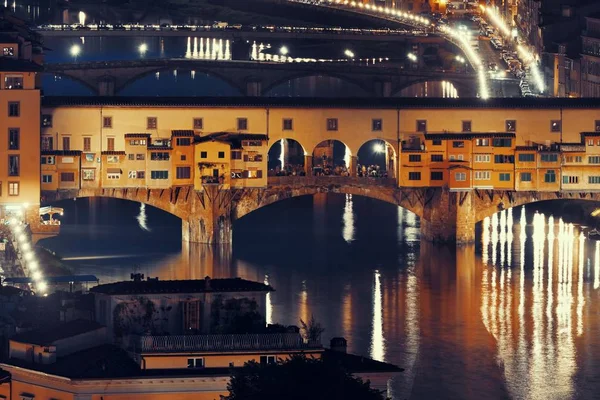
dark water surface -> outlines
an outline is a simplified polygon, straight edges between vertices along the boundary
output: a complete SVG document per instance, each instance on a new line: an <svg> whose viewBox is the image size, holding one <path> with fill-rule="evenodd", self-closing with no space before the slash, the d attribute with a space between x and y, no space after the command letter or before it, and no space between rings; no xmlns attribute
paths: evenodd
<svg viewBox="0 0 600 400"><path fill-rule="evenodd" d="M549 222L549 215L536 214L534 205L498 214L481 224L479 245L458 250L419 242L419 221L415 215L398 207L366 198L335 195L289 199L254 212L234 224L234 245L215 248L201 245L181 245L179 220L148 206L142 211L138 203L94 198L63 202L66 213L61 236L41 242L67 259L77 273L94 273L104 283L128 278L134 269L149 276L171 279L238 276L271 284L277 290L269 297L268 320L292 325L313 315L326 326L325 339L342 335L349 341L349 351L400 365L407 370L388 384L389 395L396 399L563 399L600 397L599 359L600 245L579 236L578 227L562 223L557 215Z"/></svg>

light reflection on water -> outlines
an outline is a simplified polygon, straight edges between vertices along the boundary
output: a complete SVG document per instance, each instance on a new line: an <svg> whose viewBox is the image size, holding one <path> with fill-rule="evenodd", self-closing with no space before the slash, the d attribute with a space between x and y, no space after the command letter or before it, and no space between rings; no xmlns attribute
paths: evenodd
<svg viewBox="0 0 600 400"><path fill-rule="evenodd" d="M421 398L450 399L491 398L542 399L591 398L600 390L596 365L600 343L598 298L600 285L600 242L587 240L574 225L565 223L559 218L519 208L501 212L483 221L478 253L473 246L455 249L419 242L419 220L409 211L354 196L351 200L345 196L310 199L268 210L248 221L247 234L235 237L236 245L215 247L187 244L179 251L141 263L140 272L163 279L195 279L236 276L269 283L276 289L267 300L269 321L294 325L313 316L325 326L324 343L337 335L348 339L349 351L396 364L406 369L383 387L394 399ZM121 265L85 264L76 273L96 273L103 282L127 278L131 270ZM145 237L165 236L163 228L157 227ZM153 215L148 209L148 224L154 228ZM96 229L94 239L102 242L102 236ZM132 208L132 217L140 209Z"/></svg>

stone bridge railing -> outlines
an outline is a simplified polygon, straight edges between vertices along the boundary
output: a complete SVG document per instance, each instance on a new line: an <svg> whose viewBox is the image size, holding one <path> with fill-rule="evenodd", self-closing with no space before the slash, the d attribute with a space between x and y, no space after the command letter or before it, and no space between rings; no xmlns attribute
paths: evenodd
<svg viewBox="0 0 600 400"><path fill-rule="evenodd" d="M350 177L337 176L278 176L274 177L268 177L268 186L323 186L338 185L361 186L370 186L397 187L397 181L393 178Z"/></svg>

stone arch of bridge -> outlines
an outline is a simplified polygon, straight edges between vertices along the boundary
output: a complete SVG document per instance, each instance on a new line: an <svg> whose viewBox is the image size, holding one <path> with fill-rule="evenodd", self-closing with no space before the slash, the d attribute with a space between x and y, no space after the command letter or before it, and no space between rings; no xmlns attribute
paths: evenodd
<svg viewBox="0 0 600 400"><path fill-rule="evenodd" d="M67 72L60 72L44 73L49 75L58 76L62 78L67 78L82 85L83 86L91 90L94 95L98 95L98 89L97 85L94 84L89 81L80 78L74 75L69 74L68 70Z"/></svg>
<svg viewBox="0 0 600 400"><path fill-rule="evenodd" d="M287 137L283 137L272 142L269 147L268 154L268 170L274 169L274 165L282 161L280 157L282 149L282 140L287 141L287 148L289 151L285 158L290 161L283 160L284 162L304 166L307 153L306 148L298 138ZM296 149L289 150L293 147L300 150L300 155L295 151L291 152Z"/></svg>
<svg viewBox="0 0 600 400"><path fill-rule="evenodd" d="M112 189L90 189L47 191L42 191L42 204L51 204L58 201L94 197L101 197L125 200L141 203L152 206L175 216L183 220L189 217L190 211L187 199L194 194L193 187L178 187L167 189L150 189L134 188Z"/></svg>
<svg viewBox="0 0 600 400"><path fill-rule="evenodd" d="M365 91L367 95L374 95L373 88L367 85L363 82L359 80L353 79L343 74L338 74L334 72L322 70L317 70L313 71L305 71L297 73L291 73L282 77L269 82L262 89L262 94L265 95L278 86L284 83L307 77L326 77L335 78L347 83L354 85ZM341 70L344 67L340 67Z"/></svg>
<svg viewBox="0 0 600 400"><path fill-rule="evenodd" d="M456 89L459 97L467 97L471 94L469 88L468 84L460 80L449 78L444 79L442 74L439 78L435 77L419 78L412 79L402 83L394 87L390 96L394 97L398 96L403 90L408 88L414 85L421 84L427 82L438 82L440 83L445 81L452 83Z"/></svg>
<svg viewBox="0 0 600 400"><path fill-rule="evenodd" d="M600 193L590 192L532 192L526 191L522 192L504 191L488 191L480 192L478 195L476 190L473 196L473 207L475 214L474 219L476 223L483 221L486 217L490 217L494 214L505 209L510 209L519 206L533 204L545 201L568 200L572 200L596 202L600 202Z"/></svg>
<svg viewBox="0 0 600 400"><path fill-rule="evenodd" d="M377 178L321 177L302 178L291 177L273 178L270 182L281 181L281 183L274 185L270 184L268 189L263 192L258 191L254 192L248 191L237 200L232 209L232 220L237 220L257 210L275 203L300 196L311 196L322 193L350 194L354 196L360 196L375 199L399 206L413 213L421 219L428 219L425 212L427 199L435 196L435 190L423 189L409 189L403 193L391 185L378 184L382 179L375 181Z"/></svg>
<svg viewBox="0 0 600 400"><path fill-rule="evenodd" d="M212 69L204 68L180 67L168 67L160 66L162 67L153 68L146 70L127 79L115 88L115 92L117 93L137 81L145 77L159 73L172 73L174 69L178 71L188 72L195 71L196 74L205 74L224 82L236 90L240 95L244 95L246 90L245 86L227 77L227 75L216 72Z"/></svg>

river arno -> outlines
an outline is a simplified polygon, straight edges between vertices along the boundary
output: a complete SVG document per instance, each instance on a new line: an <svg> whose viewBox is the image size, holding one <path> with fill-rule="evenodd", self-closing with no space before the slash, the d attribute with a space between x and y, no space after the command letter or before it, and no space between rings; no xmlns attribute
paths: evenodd
<svg viewBox="0 0 600 400"><path fill-rule="evenodd" d="M530 205L522 216L520 208L496 216L483 225L478 245L457 250L419 242L419 221L413 214L395 206L364 198L324 195L291 199L260 210L235 223L234 245L217 248L199 245L180 246L179 221L148 206L141 214L139 204L102 199L62 202L67 214L60 236L42 243L65 257L77 273L94 273L104 282L127 279L133 270L164 279L178 279L237 276L270 283L277 291L270 296L269 320L292 325L313 315L326 326L325 343L333 336L345 336L349 342L349 351L398 364L407 370L389 385L389 395L396 399L468 399L483 398L546 399L597 398L600 386L597 375L599 359L600 247L594 242L579 239L578 228L560 224L558 215L554 217L551 236L547 217L535 216L535 205Z"/></svg>

